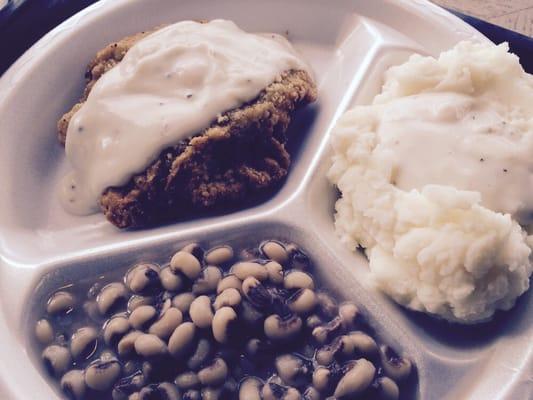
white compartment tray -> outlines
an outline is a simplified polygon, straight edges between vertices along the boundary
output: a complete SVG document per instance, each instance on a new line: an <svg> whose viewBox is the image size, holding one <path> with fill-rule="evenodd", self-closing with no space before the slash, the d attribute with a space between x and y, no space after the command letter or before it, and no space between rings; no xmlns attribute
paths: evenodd
<svg viewBox="0 0 533 400"><path fill-rule="evenodd" d="M388 66L404 61L413 51L435 55L463 39L486 40L483 36L450 14L426 1L288 0L189 0L102 0L71 18L49 33L20 58L0 80L0 253L0 399L52 399L58 397L37 367L40 362L29 340L33 327L29 325L36 302L58 281L95 275L152 255L168 254L182 243L198 240L211 244L229 241L253 243L270 236L295 241L309 253L321 278L342 297L356 301L367 311L371 323L380 337L409 353L417 365L419 384L415 392L419 399L524 399L533 397L533 324L531 291L520 299L514 309L490 323L474 327L457 327L406 311L394 305L382 295L364 287L367 265L365 258L344 248L334 236L332 211L336 193L325 177L328 164L328 137L334 122L350 105L367 102L379 91L383 72ZM114 40L162 24L188 19L208 19L230 18L245 30L285 33L313 66L319 83L319 99L316 105L300 113L292 126L291 148L293 164L286 182L276 194L263 203L229 214L187 220L152 229L122 232L110 225L102 215L75 217L65 214L58 204L55 190L66 169L64 152L56 140L56 120L81 94L85 66L97 50Z"/></svg>

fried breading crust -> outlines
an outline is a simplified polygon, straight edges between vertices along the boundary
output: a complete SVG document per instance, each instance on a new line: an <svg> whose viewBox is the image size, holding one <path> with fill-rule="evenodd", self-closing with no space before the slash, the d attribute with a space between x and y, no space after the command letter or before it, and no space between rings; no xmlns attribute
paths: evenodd
<svg viewBox="0 0 533 400"><path fill-rule="evenodd" d="M101 208L108 220L120 228L141 227L168 221L192 212L232 205L252 195L270 188L286 176L290 162L290 157L285 148L285 133L290 122L292 113L298 108L316 100L316 88L310 76L304 70L291 70L283 73L276 81L265 88L255 100L222 114L208 128L191 138L184 140L161 152L160 156L141 173L133 176L129 183L124 186L107 188L100 198ZM87 68L87 85L80 101L58 121L58 136L61 143L65 143L69 121L85 100L94 84L103 74L120 62L129 48L150 32L142 32L112 44L100 51Z"/></svg>

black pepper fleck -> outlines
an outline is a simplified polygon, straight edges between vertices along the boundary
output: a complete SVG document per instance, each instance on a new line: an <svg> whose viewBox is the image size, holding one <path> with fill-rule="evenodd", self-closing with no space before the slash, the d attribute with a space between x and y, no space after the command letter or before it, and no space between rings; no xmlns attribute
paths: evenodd
<svg viewBox="0 0 533 400"><path fill-rule="evenodd" d="M480 160L480 162L484 162L484 158L480 158L479 162Z"/></svg>
<svg viewBox="0 0 533 400"><path fill-rule="evenodd" d="M185 96L189 99L192 98L193 95L191 94L187 94L187 96Z"/></svg>
<svg viewBox="0 0 533 400"><path fill-rule="evenodd" d="M79 131L77 132L81 132L85 129L84 128L83 126L79 126L77 130Z"/></svg>
<svg viewBox="0 0 533 400"><path fill-rule="evenodd" d="M508 170L504 168L503 171L503 172L507 173L505 172L508 172Z"/></svg>

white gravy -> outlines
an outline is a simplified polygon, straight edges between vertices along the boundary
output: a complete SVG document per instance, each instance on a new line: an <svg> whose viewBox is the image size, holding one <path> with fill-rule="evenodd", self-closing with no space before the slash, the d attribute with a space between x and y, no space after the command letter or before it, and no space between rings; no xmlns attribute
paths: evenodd
<svg viewBox="0 0 533 400"><path fill-rule="evenodd" d="M427 184L437 184L453 186L459 189L476 191L481 194L483 205L495 211L512 214L522 224L531 222L533 211L533 135L527 135L519 119L514 118L501 102L450 92L420 94L397 99L379 108L379 122L378 133L380 141L374 152L384 164L392 166L391 181L402 190L420 189Z"/></svg>
<svg viewBox="0 0 533 400"><path fill-rule="evenodd" d="M98 199L106 188L126 184L133 174L143 171L165 148L205 129L220 114L253 99L284 71L295 69L309 70L286 39L277 34L252 34L242 31L231 21L215 20L205 24L189 21L179 22L157 31L138 42L128 51L121 63L100 78L91 91L86 102L74 116L69 124L66 143L66 154L73 171L65 177L60 195L62 204L69 213L84 215L98 210Z"/></svg>

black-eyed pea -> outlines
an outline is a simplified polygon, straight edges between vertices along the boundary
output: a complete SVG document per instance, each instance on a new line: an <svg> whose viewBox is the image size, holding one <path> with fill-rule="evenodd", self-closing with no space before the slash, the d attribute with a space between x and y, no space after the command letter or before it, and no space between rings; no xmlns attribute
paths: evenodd
<svg viewBox="0 0 533 400"><path fill-rule="evenodd" d="M263 242L260 246L260 251L268 258L282 264L286 263L289 259L289 255L283 244L277 241L273 240Z"/></svg>
<svg viewBox="0 0 533 400"><path fill-rule="evenodd" d="M262 399L265 400L301 400L302 397L299 391L293 387L286 386L279 379L275 379L271 378L264 384L261 391Z"/></svg>
<svg viewBox="0 0 533 400"><path fill-rule="evenodd" d="M376 379L375 383L373 385L374 391L375 396L377 400L396 400L399 398L400 394L399 388L395 381L388 377L384 376Z"/></svg>
<svg viewBox="0 0 533 400"><path fill-rule="evenodd" d="M48 314L52 315L61 314L61 313L65 314L69 313L73 310L76 303L76 299L71 293L64 291L58 291L51 296L48 300L46 310Z"/></svg>
<svg viewBox="0 0 533 400"><path fill-rule="evenodd" d="M310 289L304 288L296 291L287 301L289 308L295 313L302 315L307 314L313 311L316 306L317 302L317 298L315 292Z"/></svg>
<svg viewBox="0 0 533 400"><path fill-rule="evenodd" d="M226 362L221 358L215 358L209 365L202 369L198 373L198 378L201 384L205 386L218 386L222 384L226 378L228 374L228 368Z"/></svg>
<svg viewBox="0 0 533 400"><path fill-rule="evenodd" d="M139 393L139 400L152 400L156 399L167 400L180 400L181 398L180 393L177 387L173 384L169 382L164 382L157 384L151 384L141 389Z"/></svg>
<svg viewBox="0 0 533 400"><path fill-rule="evenodd" d="M180 392L179 391L177 387L173 384L169 382L163 382L158 385L159 392L165 400L181 400Z"/></svg>
<svg viewBox="0 0 533 400"><path fill-rule="evenodd" d="M62 390L66 395L69 399L76 400L80 400L84 398L87 388L85 382L84 375L84 371L75 369L69 371L63 375L60 382L60 386Z"/></svg>
<svg viewBox="0 0 533 400"><path fill-rule="evenodd" d="M98 295L96 300L99 311L101 315L104 315L115 312L121 307L126 304L126 300L128 297L128 290L122 282L115 282L104 286Z"/></svg>
<svg viewBox="0 0 533 400"><path fill-rule="evenodd" d="M270 339L274 341L286 341L291 339L298 334L301 330L302 326L302 322L301 318L295 315L291 315L284 318L276 314L273 314L266 318L264 322L264 331L266 336Z"/></svg>
<svg viewBox="0 0 533 400"><path fill-rule="evenodd" d="M109 346L116 346L120 340L131 328L128 318L124 316L117 316L108 320L105 324L103 328L103 335L105 343Z"/></svg>
<svg viewBox="0 0 533 400"><path fill-rule="evenodd" d="M248 377L243 380L240 384L239 389L239 400L261 400L261 390L263 385L261 381L257 378L253 377Z"/></svg>
<svg viewBox="0 0 533 400"><path fill-rule="evenodd" d="M189 253L193 255L196 259L201 260L204 256L204 249L199 245L201 244L197 243L193 242L184 246L181 250L181 251Z"/></svg>
<svg viewBox="0 0 533 400"><path fill-rule="evenodd" d="M283 354L285 355L278 356L275 361L275 367L278 375L285 384L291 386L301 386L310 380L313 370L313 366L311 362L300 357L294 354Z"/></svg>
<svg viewBox="0 0 533 400"><path fill-rule="evenodd" d="M152 334L140 334L135 340L134 344L135 352L139 355L145 357L152 357L161 356L167 353L168 351L166 343L157 336Z"/></svg>
<svg viewBox="0 0 533 400"><path fill-rule="evenodd" d="M187 390L195 388L199 386L200 382L196 373L191 371L187 371L180 374L176 377L174 382L179 389L183 390Z"/></svg>
<svg viewBox="0 0 533 400"><path fill-rule="evenodd" d="M170 337L168 343L168 347L169 351L172 355L176 357L180 357L188 353L191 349L195 341L196 327L192 322L184 322L178 326Z"/></svg>
<svg viewBox="0 0 533 400"><path fill-rule="evenodd" d="M42 358L46 368L50 374L50 375L58 377L64 374L70 367L72 362L72 358L69 349L65 347L58 345L50 345L43 350L42 354Z"/></svg>
<svg viewBox="0 0 533 400"><path fill-rule="evenodd" d="M147 329L157 318L157 312L156 308L150 305L143 305L134 309L131 313L129 317L129 322L133 328L140 330Z"/></svg>
<svg viewBox="0 0 533 400"><path fill-rule="evenodd" d="M342 354L344 348L342 339L337 337L333 341L332 343L323 346L319 348L316 352L315 359L319 365L327 366L331 364L338 356Z"/></svg>
<svg viewBox="0 0 533 400"><path fill-rule="evenodd" d="M128 333L122 337L118 343L117 350L118 354L122 357L127 356L133 353L135 349L134 345L136 340L139 336L143 334L143 332L135 330Z"/></svg>
<svg viewBox="0 0 533 400"><path fill-rule="evenodd" d="M327 323L316 327L312 331L312 335L317 342L322 344L327 342L334 336L339 332L342 327L340 318L336 317Z"/></svg>
<svg viewBox="0 0 533 400"><path fill-rule="evenodd" d="M206 362L211 355L212 351L212 345L211 340L204 338L200 338L198 342L194 351L189 357L187 361L187 367L192 370L196 371Z"/></svg>
<svg viewBox="0 0 533 400"><path fill-rule="evenodd" d="M121 375L121 367L119 362L114 359L109 360L97 359L86 367L85 372L85 382L88 387L96 391L105 391L111 388Z"/></svg>
<svg viewBox="0 0 533 400"><path fill-rule="evenodd" d="M135 368L133 371L126 362L123 368L124 377L120 379L114 384L113 389L111 394L113 400L121 400L128 399L128 395L129 395L133 392L139 391L146 383L146 378L143 373Z"/></svg>
<svg viewBox="0 0 533 400"><path fill-rule="evenodd" d="M226 306L221 308L217 310L212 321L212 329L213 335L216 341L220 343L227 343L234 334L235 328L236 330L237 315L234 309Z"/></svg>
<svg viewBox="0 0 533 400"><path fill-rule="evenodd" d="M74 359L87 359L96 351L97 343L98 333L95 328L91 327L83 327L78 329L72 334L70 342L70 350L72 355Z"/></svg>
<svg viewBox="0 0 533 400"><path fill-rule="evenodd" d="M315 369L313 373L312 378L313 387L319 391L323 393L327 391L330 386L331 382L331 372L327 367L320 366Z"/></svg>
<svg viewBox="0 0 533 400"><path fill-rule="evenodd" d="M163 313L159 319L152 324L148 330L148 333L153 334L157 336L162 339L168 339L177 327L181 324L183 320L183 316L181 311L174 307L170 307Z"/></svg>
<svg viewBox="0 0 533 400"><path fill-rule="evenodd" d="M175 273L180 273L187 277L188 279L193 280L199 276L201 272L201 265L197 258L192 254L188 252L184 251L179 251L171 258L170 265L171 270Z"/></svg>
<svg viewBox="0 0 533 400"><path fill-rule="evenodd" d="M218 295L213 303L213 307L216 311L223 307L236 307L240 304L241 300L241 294L237 289L233 288L226 289Z"/></svg>
<svg viewBox="0 0 533 400"><path fill-rule="evenodd" d="M127 308L127 309L130 313L132 312L139 307L149 305L153 305L156 303L156 299L154 297L150 296L133 295L133 297L132 295L128 301Z"/></svg>
<svg viewBox="0 0 533 400"><path fill-rule="evenodd" d="M40 319L35 326L35 335L37 339L40 343L45 345L49 344L53 341L54 337L54 331L52 326L47 319Z"/></svg>
<svg viewBox="0 0 533 400"><path fill-rule="evenodd" d="M217 267L213 266L208 266L203 269L199 277L195 281L192 287L192 291L195 295L206 294L210 293L215 292L218 284L222 278L222 274L221 270Z"/></svg>
<svg viewBox="0 0 533 400"><path fill-rule="evenodd" d="M225 290L230 288L234 288L240 292L242 287L242 281L236 276L232 274L229 274L222 278L222 280L218 283L217 288L217 294L221 293Z"/></svg>
<svg viewBox="0 0 533 400"><path fill-rule="evenodd" d="M205 329L210 327L214 316L211 305L211 302L208 296L203 295L194 299L190 306L189 313L190 317L193 322L198 328Z"/></svg>
<svg viewBox="0 0 533 400"><path fill-rule="evenodd" d="M172 306L178 309L183 313L181 314L188 314L189 312L190 307L195 298L196 298L194 294L190 292L186 292L177 295L173 297L172 302Z"/></svg>
<svg viewBox="0 0 533 400"><path fill-rule="evenodd" d="M381 362L385 375L391 378L396 382L401 382L407 378L410 374L412 369L412 364L410 360L404 357L399 356L392 348L386 345L382 345L379 350Z"/></svg>
<svg viewBox="0 0 533 400"><path fill-rule="evenodd" d="M268 276L268 272L264 266L255 262L251 262L245 261L243 262L239 262L235 264L231 267L230 272L240 279L240 280L244 280L249 277L253 277L261 281L267 280Z"/></svg>
<svg viewBox="0 0 533 400"><path fill-rule="evenodd" d="M162 287L167 290L175 292L181 290L184 285L184 280L180 274L176 274L167 266L161 270L159 276L161 283Z"/></svg>
<svg viewBox="0 0 533 400"><path fill-rule="evenodd" d="M309 289L314 290L315 287L313 279L310 275L302 271L296 270L291 270L285 274L283 284L285 288L289 290L294 289L298 289L305 288Z"/></svg>
<svg viewBox="0 0 533 400"><path fill-rule="evenodd" d="M161 286L160 277L159 279L160 268L156 264L148 263L141 263L132 267L125 275L125 282L130 291L136 294L151 294L160 290Z"/></svg>
<svg viewBox="0 0 533 400"><path fill-rule="evenodd" d="M341 320L341 323L344 329L347 330L353 328L354 325L359 314L359 309L354 303L350 302L344 302L339 307L338 314Z"/></svg>
<svg viewBox="0 0 533 400"><path fill-rule="evenodd" d="M222 246L218 246L210 249L206 252L204 256L204 260L206 264L219 266L227 263L232 260L234 256L234 252L231 246L224 245Z"/></svg>
<svg viewBox="0 0 533 400"><path fill-rule="evenodd" d="M312 330L318 326L324 324L324 321L319 315L315 314L311 314L306 318L305 323L306 327Z"/></svg>
<svg viewBox="0 0 533 400"><path fill-rule="evenodd" d="M348 335L342 335L336 337L330 345L337 344L340 349L339 356L345 359L352 358L355 354L355 347L353 343ZM322 346L325 347L327 346ZM322 364L325 365L327 364Z"/></svg>
<svg viewBox="0 0 533 400"><path fill-rule="evenodd" d="M267 270L268 276L269 281L276 285L282 285L284 280L283 268L281 264L279 262L275 261L271 261L265 264L265 269Z"/></svg>
<svg viewBox="0 0 533 400"><path fill-rule="evenodd" d="M334 398L354 398L366 390L370 385L374 379L376 368L371 362L365 359L359 359L349 363L349 365L345 367L346 372L339 381L335 389L334 394Z"/></svg>
<svg viewBox="0 0 533 400"><path fill-rule="evenodd" d="M378 346L375 340L371 337L365 333L361 331L353 331L343 336L344 344L344 352L348 357L356 353L372 359L378 352Z"/></svg>

